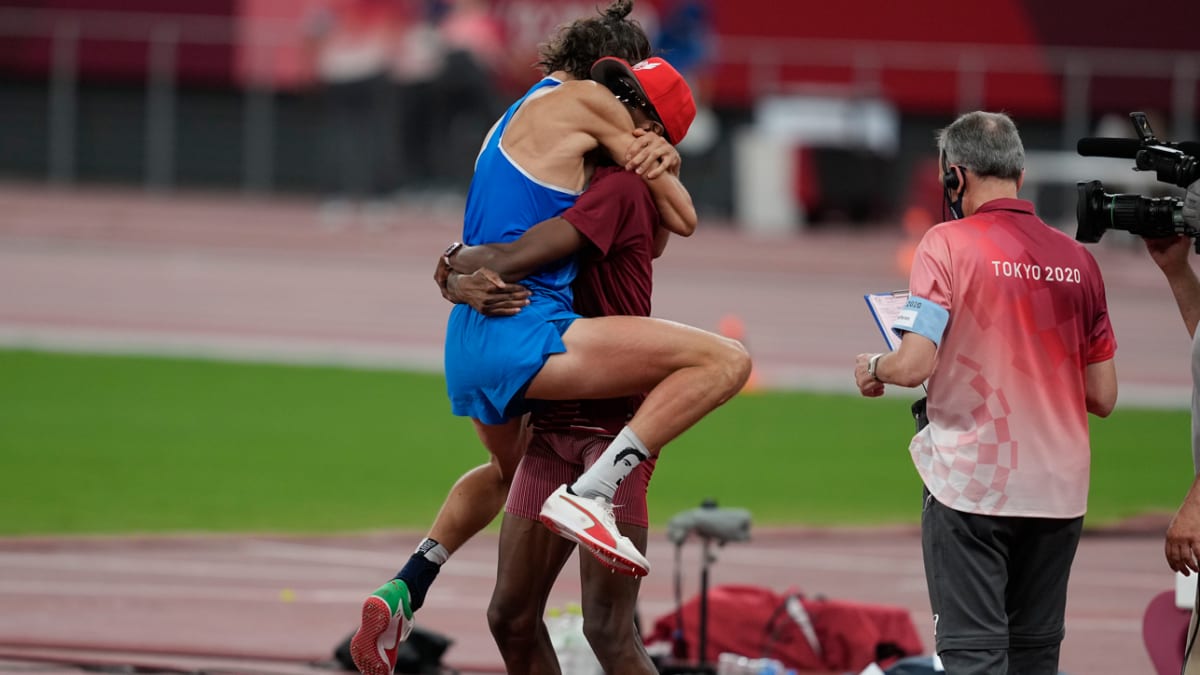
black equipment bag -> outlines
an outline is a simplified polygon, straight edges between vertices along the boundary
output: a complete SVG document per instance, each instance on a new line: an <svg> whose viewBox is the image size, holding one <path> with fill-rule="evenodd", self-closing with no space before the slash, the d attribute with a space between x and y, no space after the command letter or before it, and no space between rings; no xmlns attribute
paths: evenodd
<svg viewBox="0 0 1200 675"><path fill-rule="evenodd" d="M397 653L397 662L394 672L415 675L440 675L446 671L441 664L441 657L453 642L450 638L415 626L407 640L399 646ZM334 649L334 659L344 668L352 672L357 672L350 653L350 643L354 633L352 632Z"/></svg>

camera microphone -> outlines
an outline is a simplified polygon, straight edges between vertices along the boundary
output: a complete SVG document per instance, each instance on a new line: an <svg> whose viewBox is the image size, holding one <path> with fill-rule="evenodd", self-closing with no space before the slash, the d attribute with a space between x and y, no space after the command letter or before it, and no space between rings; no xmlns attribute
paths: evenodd
<svg viewBox="0 0 1200 675"><path fill-rule="evenodd" d="M1131 159L1136 158L1138 152L1142 147L1141 142L1135 139L1092 137L1080 138L1077 144L1078 155L1090 157L1107 157Z"/></svg>
<svg viewBox="0 0 1200 675"><path fill-rule="evenodd" d="M1140 140L1121 138L1089 137L1080 139L1077 144L1077 151L1080 156L1136 159L1139 151L1146 147ZM1184 154L1194 157L1200 156L1200 142L1185 142L1175 143L1160 142L1155 144L1178 150Z"/></svg>

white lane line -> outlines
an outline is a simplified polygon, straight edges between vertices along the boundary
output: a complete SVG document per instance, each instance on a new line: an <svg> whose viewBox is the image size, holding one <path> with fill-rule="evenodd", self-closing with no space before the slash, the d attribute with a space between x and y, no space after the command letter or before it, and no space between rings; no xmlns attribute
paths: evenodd
<svg viewBox="0 0 1200 675"><path fill-rule="evenodd" d="M336 581L361 582L363 575L352 571L315 565L309 566L213 561L187 561L124 555L116 556L90 552L86 553L0 553L0 568L8 571L19 570L42 571L49 570L82 573L83 578L92 573L139 575L155 574L178 577L290 582L313 581Z"/></svg>
<svg viewBox="0 0 1200 675"><path fill-rule="evenodd" d="M251 541L243 548L246 553L262 557L295 560L317 561L329 564L374 568L397 569L407 561L409 553L391 554L348 548L318 545L260 541ZM463 558L460 553L447 564L442 573L460 576L491 579L495 577L496 563L494 559L481 561Z"/></svg>
<svg viewBox="0 0 1200 675"><path fill-rule="evenodd" d="M718 554L718 561L727 560L738 565L836 571L868 571L873 573L924 574L920 559L901 561L892 560L886 565L882 565L879 559L859 555L808 551L802 545L788 551L774 547L756 547L752 545L739 545L723 549ZM343 548L288 543L256 541L245 547L248 552L292 560L318 560L334 564L376 566L398 565L397 556ZM443 574L452 573L457 575L484 578L495 578L496 564L493 560L479 561L454 557L445 567ZM688 558L697 556L685 555L684 565L689 564Z"/></svg>
<svg viewBox="0 0 1200 675"><path fill-rule="evenodd" d="M919 558L914 560L900 560L894 559L884 560L866 555L829 553L808 551L801 545L791 550L768 549L740 546L725 549L719 553L719 559L750 567L776 567L801 570L850 571L904 575L917 574L924 574L922 563Z"/></svg>
<svg viewBox="0 0 1200 675"><path fill-rule="evenodd" d="M765 549L739 545L722 550L719 554L717 565L722 561L748 567L773 567L799 570L868 572L874 575L881 574L924 577L924 570L921 558L882 560L864 555L806 551L802 545L793 550ZM1141 590L1166 590L1173 586L1172 575L1147 572L1076 571L1071 576L1072 585L1100 586L1106 588L1121 588Z"/></svg>
<svg viewBox="0 0 1200 675"><path fill-rule="evenodd" d="M210 358L224 361L300 365L330 365L343 367L431 372L441 372L442 348L436 344L400 339L388 341L376 336L349 337L341 339L297 336L282 328L270 335L245 335L235 330L227 333L200 328L193 331L142 329L123 329L89 325L85 320L74 326L67 326L9 321L0 316L0 346L12 348L34 348L67 353L92 353Z"/></svg>
<svg viewBox="0 0 1200 675"><path fill-rule="evenodd" d="M375 569L382 574L392 574L403 564L395 556L351 549L323 549L318 546L253 542L233 551L197 551L191 556L227 556L231 560L181 560L175 557L153 557L124 552L117 554L108 551L68 552L0 552L0 570L10 574L21 571L46 571L135 575L158 574L187 578L283 581L344 581L359 584L365 576L364 569ZM453 577L483 579L496 579L496 561L454 560L442 574L443 578ZM293 563L272 562L263 558L246 560L247 551L250 555L265 555L276 560L283 558ZM293 565L298 562L311 562L311 565Z"/></svg>
<svg viewBox="0 0 1200 675"><path fill-rule="evenodd" d="M64 584L60 582L0 580L0 597L67 597L78 600L109 598L207 602L242 602L280 604L323 604L356 605L362 601L364 594L362 590L345 588L290 589L282 587L275 589L251 589L225 586L133 583L77 584ZM461 594L447 588L439 588L437 595L437 606L454 609L465 608L470 609L485 608L490 598L489 594Z"/></svg>

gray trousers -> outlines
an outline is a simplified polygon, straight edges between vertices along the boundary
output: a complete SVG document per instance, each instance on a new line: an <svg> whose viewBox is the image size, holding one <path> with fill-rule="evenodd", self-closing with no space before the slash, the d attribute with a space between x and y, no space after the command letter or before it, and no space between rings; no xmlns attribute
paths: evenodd
<svg viewBox="0 0 1200 675"><path fill-rule="evenodd" d="M925 571L934 621L936 649L949 675L1057 675L1061 640L1065 635L1064 622L1068 577L1079 540L1083 518L1057 519L986 516L956 511L941 504L925 490L922 517L922 543Z"/></svg>

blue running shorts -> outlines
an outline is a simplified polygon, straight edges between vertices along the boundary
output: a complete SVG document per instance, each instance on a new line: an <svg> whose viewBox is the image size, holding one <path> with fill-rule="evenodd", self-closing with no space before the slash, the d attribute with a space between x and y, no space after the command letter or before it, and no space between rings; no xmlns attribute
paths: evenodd
<svg viewBox="0 0 1200 675"><path fill-rule="evenodd" d="M475 418L484 424L501 424L528 411L523 392L551 355L567 351L561 337L579 315L561 308L559 303L539 301L535 300L516 315L507 317L485 317L467 305L455 305L448 320L444 354L444 370L453 414Z"/></svg>

